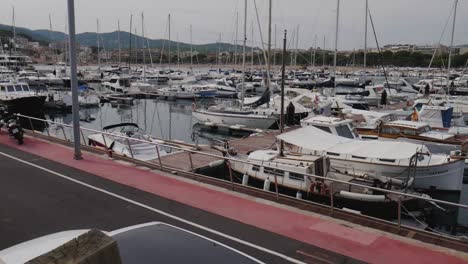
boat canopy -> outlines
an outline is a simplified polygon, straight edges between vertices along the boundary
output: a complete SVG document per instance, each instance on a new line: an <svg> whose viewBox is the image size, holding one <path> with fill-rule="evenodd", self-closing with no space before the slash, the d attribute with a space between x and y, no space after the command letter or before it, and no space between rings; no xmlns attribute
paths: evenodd
<svg viewBox="0 0 468 264"><path fill-rule="evenodd" d="M327 154L338 156L350 156L366 158L390 159L394 160L407 159L412 157L423 148L420 145L406 142L384 141L371 141L355 140L342 137L331 134L314 127L308 126L289 132L282 134L277 137L285 142L307 150L327 152Z"/></svg>

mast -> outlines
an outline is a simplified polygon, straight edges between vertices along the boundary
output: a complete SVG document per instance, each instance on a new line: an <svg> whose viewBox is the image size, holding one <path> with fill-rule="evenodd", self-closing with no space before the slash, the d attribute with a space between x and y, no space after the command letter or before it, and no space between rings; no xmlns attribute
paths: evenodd
<svg viewBox="0 0 468 264"><path fill-rule="evenodd" d="M285 58L286 54L287 38L287 30L285 30L284 33L283 47L282 62L282 71L281 76L282 74L281 89L281 103L280 124L280 133L282 134L284 130L284 103L284 92L285 72L285 65L286 67ZM279 154L282 156L283 155L284 145L283 141L281 141L280 144L280 150Z"/></svg>
<svg viewBox="0 0 468 264"><path fill-rule="evenodd" d="M129 38L129 48L128 65L129 69L131 66L131 61L132 55L131 57L132 51L132 27L133 19L133 15L132 13L130 17L130 21Z"/></svg>
<svg viewBox="0 0 468 264"><path fill-rule="evenodd" d="M271 49L272 31L272 0L269 0L269 15L268 34L268 53L267 76L267 89L270 89L271 81L270 73L271 71Z"/></svg>
<svg viewBox="0 0 468 264"><path fill-rule="evenodd" d="M252 26L251 31L251 41L252 45L251 50L251 66L253 70L254 62L254 24L252 19L251 28Z"/></svg>
<svg viewBox="0 0 468 264"><path fill-rule="evenodd" d="M146 80L146 59L144 39L145 39L145 34L144 29L145 31L144 24L144 16L143 11L141 15L142 23L142 44L143 62L143 78L145 82Z"/></svg>
<svg viewBox="0 0 468 264"><path fill-rule="evenodd" d="M322 58L323 62L322 60L322 66L325 66L325 52L326 54L325 48L326 40L326 36L324 35L323 41Z"/></svg>
<svg viewBox="0 0 468 264"><path fill-rule="evenodd" d="M180 53L179 42L180 44L179 40L179 36L177 32L177 46L176 44L177 50L177 63L179 70L180 68Z"/></svg>
<svg viewBox="0 0 468 264"><path fill-rule="evenodd" d="M274 27L274 44L273 59L273 65L276 65L276 57L277 41L277 24L275 24Z"/></svg>
<svg viewBox="0 0 468 264"><path fill-rule="evenodd" d="M99 36L100 32L99 25L99 20L98 18L96 22L97 28L97 48L98 64L98 71L101 72L101 62L100 57L101 59L100 52L100 45Z"/></svg>
<svg viewBox="0 0 468 264"><path fill-rule="evenodd" d="M338 45L338 41L339 23L339 18L340 4L340 0L337 0L337 4L336 19L336 27L335 36L335 40L334 63L334 79L335 77L334 85L336 89L336 77L337 59Z"/></svg>
<svg viewBox="0 0 468 264"><path fill-rule="evenodd" d="M193 36L192 25L190 25L190 67L192 75L193 75ZM219 57L219 54L218 55Z"/></svg>
<svg viewBox="0 0 468 264"><path fill-rule="evenodd" d="M454 42L454 40L456 21L456 16L457 12L458 0L455 0L454 8L454 12L452 28L451 39L449 50L449 55L447 69L447 91L449 91L449 85L450 73L452 54Z"/></svg>
<svg viewBox="0 0 468 264"><path fill-rule="evenodd" d="M242 66L242 83L241 102L241 108L242 110L244 106L244 102L245 82L245 76L246 52L247 32L247 0L245 0L244 3L244 30L243 47Z"/></svg>
<svg viewBox="0 0 468 264"><path fill-rule="evenodd" d="M367 80L367 42L368 36L367 38L368 26L368 0L366 0L365 3L365 26L364 45L364 56L363 60L364 68L364 84Z"/></svg>
<svg viewBox="0 0 468 264"><path fill-rule="evenodd" d="M121 62L121 35L120 22L118 19L118 64L120 68Z"/></svg>
<svg viewBox="0 0 468 264"><path fill-rule="evenodd" d="M13 5L12 10L12 16L13 32L13 45L14 43L13 48L15 55L16 53L16 30L15 13L15 8Z"/></svg>
<svg viewBox="0 0 468 264"><path fill-rule="evenodd" d="M236 67L237 63L237 55L238 51L237 47L238 41L237 43L238 39L238 22L239 14L237 11L236 16L236 28L235 35L234 46L235 44L234 51L234 64Z"/></svg>
<svg viewBox="0 0 468 264"><path fill-rule="evenodd" d="M52 25L52 23L51 14L49 14L49 40L53 41L52 40L52 36L51 34L53 30ZM57 56L56 49L54 49L54 51L55 59L54 64L56 64L58 59Z"/></svg>
<svg viewBox="0 0 468 264"><path fill-rule="evenodd" d="M168 66L170 69L171 61L171 14L169 14L168 17L168 39L169 37L168 46L168 53L169 57L168 60Z"/></svg>
<svg viewBox="0 0 468 264"><path fill-rule="evenodd" d="M220 68L220 64L221 60L220 56L221 50L221 33L219 33L218 44L218 48L217 63L218 69Z"/></svg>
<svg viewBox="0 0 468 264"><path fill-rule="evenodd" d="M312 57L312 67L314 70L315 66L316 57L317 41L317 35L315 35L314 40L314 45Z"/></svg>
<svg viewBox="0 0 468 264"><path fill-rule="evenodd" d="M299 25L297 25L297 29L296 32L297 30L296 43L295 53L294 62L294 66L297 66L297 61L299 50L298 52L299 42L299 33L300 29Z"/></svg>

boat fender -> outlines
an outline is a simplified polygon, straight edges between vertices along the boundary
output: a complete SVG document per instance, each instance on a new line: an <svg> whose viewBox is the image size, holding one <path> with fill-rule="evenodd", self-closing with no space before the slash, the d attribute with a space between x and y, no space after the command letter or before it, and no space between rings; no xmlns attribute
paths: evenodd
<svg viewBox="0 0 468 264"><path fill-rule="evenodd" d="M248 185L249 175L245 174L244 173L242 180L242 185L247 186Z"/></svg>
<svg viewBox="0 0 468 264"><path fill-rule="evenodd" d="M406 185L406 187L411 187L414 183L414 177L411 177L408 181Z"/></svg>
<svg viewBox="0 0 468 264"><path fill-rule="evenodd" d="M271 180L270 182L269 178L268 178L264 181L263 190L268 191L270 190Z"/></svg>
<svg viewBox="0 0 468 264"><path fill-rule="evenodd" d="M225 161L223 160L217 160L219 161L214 161L208 164L209 167L212 168L217 167L223 165Z"/></svg>
<svg viewBox="0 0 468 264"><path fill-rule="evenodd" d="M302 192L298 191L296 194L296 198L300 200L301 198L302 200Z"/></svg>

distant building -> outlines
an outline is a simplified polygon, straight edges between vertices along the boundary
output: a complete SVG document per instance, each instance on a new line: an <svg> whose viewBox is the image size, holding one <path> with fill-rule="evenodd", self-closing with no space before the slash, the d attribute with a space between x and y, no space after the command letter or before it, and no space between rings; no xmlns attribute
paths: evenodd
<svg viewBox="0 0 468 264"><path fill-rule="evenodd" d="M468 47L460 47L459 50L459 55L463 55L468 54Z"/></svg>

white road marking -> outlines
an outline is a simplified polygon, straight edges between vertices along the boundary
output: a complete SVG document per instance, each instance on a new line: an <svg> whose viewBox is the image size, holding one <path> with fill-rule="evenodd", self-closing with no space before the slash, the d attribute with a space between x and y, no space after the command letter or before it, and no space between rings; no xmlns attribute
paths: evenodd
<svg viewBox="0 0 468 264"><path fill-rule="evenodd" d="M36 164L25 161L18 158L2 152L0 152L0 156L1 155L47 172L67 180L94 190L108 195L127 202L154 212L165 216L211 233L250 247L284 259L293 263L306 263L301 261L271 250L240 239L223 233L209 228L163 211L130 199L111 192L94 186L62 174L43 167Z"/></svg>

